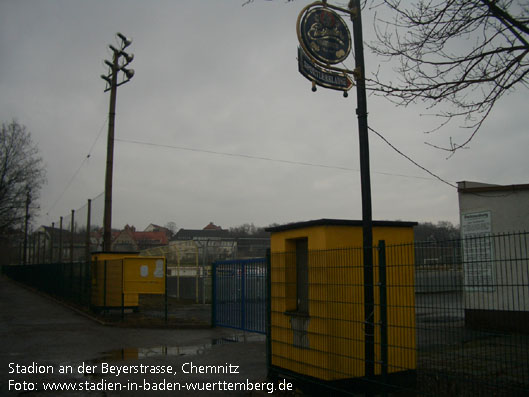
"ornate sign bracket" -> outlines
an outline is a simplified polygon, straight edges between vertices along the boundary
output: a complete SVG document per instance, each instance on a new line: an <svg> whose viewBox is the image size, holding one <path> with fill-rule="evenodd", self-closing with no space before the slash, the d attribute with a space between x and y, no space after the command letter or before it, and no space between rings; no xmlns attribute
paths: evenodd
<svg viewBox="0 0 529 397"><path fill-rule="evenodd" d="M296 27L297 34L301 49L298 58L300 65L300 72L307 78L313 82L313 91L315 91L315 84L329 88L343 91L346 97L346 91L352 87L352 83L348 75L352 75L356 79L359 71L336 66L335 65L344 61L351 52L352 42L349 30L345 22L335 11L341 12L354 17L356 11L329 4L326 0L314 2L304 7L298 16ZM302 68L302 62L307 66Z"/></svg>

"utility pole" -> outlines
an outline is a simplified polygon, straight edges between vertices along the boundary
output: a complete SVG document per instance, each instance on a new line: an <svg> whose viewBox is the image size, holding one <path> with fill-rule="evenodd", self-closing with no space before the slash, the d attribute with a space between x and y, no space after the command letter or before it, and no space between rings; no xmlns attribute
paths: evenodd
<svg viewBox="0 0 529 397"><path fill-rule="evenodd" d="M353 40L355 55L355 61L357 101L357 107L356 111L358 120L359 136L360 160L362 206L363 238L364 286L364 314L365 360L365 377L369 378L374 375L374 310L373 245L371 192L368 130L367 115L367 102L365 82L365 70L360 0L351 0L349 6L353 28Z"/></svg>
<svg viewBox="0 0 529 397"><path fill-rule="evenodd" d="M108 83L105 92L110 91L109 120L108 126L107 155L105 181L104 228L103 239L103 251L111 252L111 235L112 213L112 190L113 168L114 138L115 114L117 87L130 81L134 74L134 70L125 68L134 58L133 54L128 54L124 51L133 41L127 38L119 32L115 35L122 41L119 49L109 45L113 53L113 57L112 62L105 60L105 64L109 65L109 74L100 76ZM118 83L118 75L120 71L123 72L123 80Z"/></svg>

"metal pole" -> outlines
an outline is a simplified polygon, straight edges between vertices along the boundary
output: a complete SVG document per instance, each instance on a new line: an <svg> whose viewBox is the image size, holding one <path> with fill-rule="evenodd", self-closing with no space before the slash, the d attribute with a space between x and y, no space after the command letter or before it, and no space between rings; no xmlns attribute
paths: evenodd
<svg viewBox="0 0 529 397"><path fill-rule="evenodd" d="M50 263L53 263L53 258L54 258L53 254L54 244L55 223L53 221L52 224L50 234Z"/></svg>
<svg viewBox="0 0 529 397"><path fill-rule="evenodd" d="M41 243L41 232L36 232L36 237L37 241L36 246L36 263L40 263L40 257L41 249L40 251Z"/></svg>
<svg viewBox="0 0 529 397"><path fill-rule="evenodd" d="M86 228L87 228L86 232L85 261L88 264L90 261L90 241L91 221L91 199L88 199L87 206L87 224Z"/></svg>
<svg viewBox="0 0 529 397"><path fill-rule="evenodd" d="M36 264L36 241L37 233L33 232L32 237L32 249L31 262L32 264Z"/></svg>
<svg viewBox="0 0 529 397"><path fill-rule="evenodd" d="M241 316L240 320L241 322L240 326L242 329L246 329L246 284L246 263L242 262L244 263L240 263L241 279L241 289L240 287L241 294L240 298L241 306Z"/></svg>
<svg viewBox="0 0 529 397"><path fill-rule="evenodd" d="M27 264L27 259L28 239L28 226L30 214L29 216L29 207L31 199L31 195L29 189L27 192L26 199L25 220L24 234L23 253L22 264Z"/></svg>
<svg viewBox="0 0 529 397"><path fill-rule="evenodd" d="M164 315L165 324L167 324L168 320L168 305L167 286L167 261L165 258L164 263L164 312L165 310Z"/></svg>
<svg viewBox="0 0 529 397"><path fill-rule="evenodd" d="M106 164L105 187L104 216L103 251L111 252L112 198L113 161L114 145L114 133L117 86L118 64L119 52L114 51L113 57L112 72L111 89L109 111L108 138L107 139L107 159Z"/></svg>
<svg viewBox="0 0 529 397"><path fill-rule="evenodd" d="M386 388L388 384L388 334L387 311L387 292L386 269L386 249L385 240L380 240L378 245L379 265L379 295L380 317L380 342L381 350L380 354L381 362L381 373L384 384L384 388Z"/></svg>
<svg viewBox="0 0 529 397"><path fill-rule="evenodd" d="M107 302L107 260L104 260L104 273L103 292L103 310L106 310Z"/></svg>
<svg viewBox="0 0 529 397"><path fill-rule="evenodd" d="M58 259L58 263L62 263L62 240L63 222L63 218L61 215L60 219L59 228L59 248Z"/></svg>
<svg viewBox="0 0 529 397"><path fill-rule="evenodd" d="M121 318L122 322L124 319L124 315L125 311L124 309L125 301L124 294L125 296L124 289L124 261L122 258L121 263Z"/></svg>
<svg viewBox="0 0 529 397"><path fill-rule="evenodd" d="M217 267L216 262L212 262L212 271L211 302L211 309L212 307L211 316L211 327L215 327L216 323L216 312L217 308L216 291L217 273L216 275Z"/></svg>
<svg viewBox="0 0 529 397"><path fill-rule="evenodd" d="M271 252L270 248L267 248L266 253L266 323L266 361L267 373L270 377L271 367L271 359L272 351L271 346L272 342L271 327L271 278Z"/></svg>
<svg viewBox="0 0 529 397"><path fill-rule="evenodd" d="M351 0L349 4L353 28L357 93L357 107L356 111L358 119L360 155L361 188L362 196L363 245L364 277L364 315L365 349L365 376L370 377L374 375L374 298L373 275L373 251L372 216L369 150L367 115L367 103L365 81L365 70L362 29L360 0Z"/></svg>
<svg viewBox="0 0 529 397"><path fill-rule="evenodd" d="M71 210L71 216L70 235L70 263L73 263L74 259L74 234L75 230L74 225L74 217L75 211L73 210Z"/></svg>

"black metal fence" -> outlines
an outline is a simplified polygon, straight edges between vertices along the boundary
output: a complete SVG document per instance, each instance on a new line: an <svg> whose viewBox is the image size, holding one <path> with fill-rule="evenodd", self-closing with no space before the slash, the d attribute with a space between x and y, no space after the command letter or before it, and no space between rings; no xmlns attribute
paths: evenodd
<svg viewBox="0 0 529 397"><path fill-rule="evenodd" d="M269 358L269 370L272 376L291 377L310 394L330 393L378 395L477 396L520 396L529 394L529 236L526 232L469 238L461 240L392 246L381 244L374 249L374 285L372 298L374 306L370 324L366 324L364 313L366 307L363 280L362 248L356 248L322 251L309 251L304 269L301 257L294 252L272 253L269 274L270 307L267 346ZM416 265L416 258L433 259ZM298 273L306 271L304 278ZM366 377L371 372L375 375Z"/></svg>
<svg viewBox="0 0 529 397"><path fill-rule="evenodd" d="M151 327L164 326L181 328L200 327L210 327L211 313L210 305L198 305L183 303L179 300L167 294L167 285L164 293L141 293L131 294L123 290L122 282L123 272L123 262L119 260L109 260L100 262L95 271L96 264L87 262L61 263L50 263L26 265L5 265L1 267L1 273L16 281L29 286L67 303L96 317L102 322L111 324L118 323L134 326L144 326Z"/></svg>
<svg viewBox="0 0 529 397"><path fill-rule="evenodd" d="M236 327L258 331L266 324L269 374L291 377L310 393L375 394L491 396L496 395L521 396L529 395L529 233L513 233L460 240L391 246L380 245L374 249L373 311L366 327L362 247L322 251L309 251L305 259L294 252L272 253L265 272L264 263L218 265L214 273L215 323L231 322ZM11 278L82 306L90 306L92 277L87 262L3 266L3 272ZM201 324L204 315L210 318L209 305L195 305L184 310L165 296L139 296L137 311L124 312L126 307L102 313L105 318L145 319L151 325L154 320L187 321L182 316L195 319ZM416 263L417 258L429 259ZM371 370L375 375L365 377Z"/></svg>
<svg viewBox="0 0 529 397"><path fill-rule="evenodd" d="M14 280L32 287L62 300L68 301L84 307L90 306L90 268L89 263L83 262L77 263L56 263L25 265L6 265L2 266L2 273Z"/></svg>
<svg viewBox="0 0 529 397"><path fill-rule="evenodd" d="M102 193L93 199L89 199L85 205L75 210L71 210L69 214L61 217L47 226L42 226L24 236L20 236L18 244L19 256L4 264L16 263L21 264L44 264L90 262L90 253L102 250L102 231L104 200L104 194Z"/></svg>

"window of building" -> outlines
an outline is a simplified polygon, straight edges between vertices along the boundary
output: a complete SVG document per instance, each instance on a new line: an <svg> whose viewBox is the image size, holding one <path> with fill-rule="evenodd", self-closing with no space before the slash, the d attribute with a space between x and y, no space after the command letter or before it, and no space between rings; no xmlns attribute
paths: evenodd
<svg viewBox="0 0 529 397"><path fill-rule="evenodd" d="M300 314L308 314L309 310L308 281L308 238L292 239L287 241L288 254L286 268L286 295L287 311L292 312L296 312Z"/></svg>

